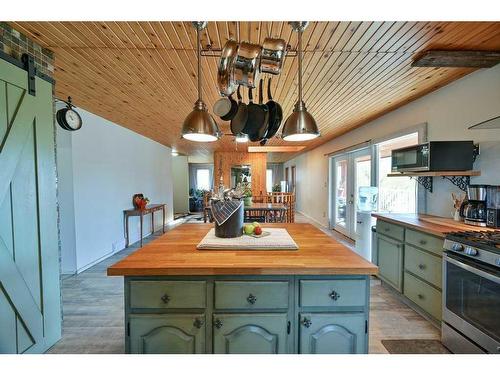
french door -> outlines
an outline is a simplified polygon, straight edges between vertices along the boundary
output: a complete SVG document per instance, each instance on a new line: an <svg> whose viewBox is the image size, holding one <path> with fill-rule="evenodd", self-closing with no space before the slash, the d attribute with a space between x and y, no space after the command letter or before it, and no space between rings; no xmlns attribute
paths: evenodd
<svg viewBox="0 0 500 375"><path fill-rule="evenodd" d="M340 155L333 158L331 162L331 174L333 181L331 195L332 193L330 216L330 227L335 230L351 238L355 238L357 217L356 216L359 188L365 186L373 186L374 176L372 165L372 147L361 150Z"/></svg>

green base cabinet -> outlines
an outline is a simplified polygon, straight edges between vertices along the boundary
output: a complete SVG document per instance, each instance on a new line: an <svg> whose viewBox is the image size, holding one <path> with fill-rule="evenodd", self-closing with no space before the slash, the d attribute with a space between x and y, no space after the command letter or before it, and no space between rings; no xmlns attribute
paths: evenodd
<svg viewBox="0 0 500 375"><path fill-rule="evenodd" d="M291 354L296 353L315 354L327 354L368 353L369 283L369 276L359 275L312 276L219 276L125 277L125 288L126 352L138 354L199 354L203 353L226 354Z"/></svg>
<svg viewBox="0 0 500 375"><path fill-rule="evenodd" d="M389 284L400 292L404 291L403 290L403 244L397 241L382 235L377 235L378 260L379 272L379 276L381 279Z"/></svg>

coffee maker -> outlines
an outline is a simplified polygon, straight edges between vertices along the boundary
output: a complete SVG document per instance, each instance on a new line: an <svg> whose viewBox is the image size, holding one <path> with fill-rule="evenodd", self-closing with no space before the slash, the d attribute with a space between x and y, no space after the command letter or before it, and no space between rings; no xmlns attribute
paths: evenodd
<svg viewBox="0 0 500 375"><path fill-rule="evenodd" d="M500 186L494 186L492 185L487 187L487 219L486 223L488 227L496 228L500 228Z"/></svg>
<svg viewBox="0 0 500 375"><path fill-rule="evenodd" d="M486 226L487 218L486 204L487 198L487 185L469 185L467 188L467 196L468 200L464 202L461 208L461 214L464 218L464 223L477 226Z"/></svg>

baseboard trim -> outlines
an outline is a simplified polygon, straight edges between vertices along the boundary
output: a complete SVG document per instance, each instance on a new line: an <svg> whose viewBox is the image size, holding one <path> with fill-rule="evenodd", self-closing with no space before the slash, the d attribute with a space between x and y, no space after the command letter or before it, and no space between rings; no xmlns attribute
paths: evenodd
<svg viewBox="0 0 500 375"><path fill-rule="evenodd" d="M296 211L296 212L304 216L308 219L312 221L318 225L319 226L325 229L329 229L328 226L326 226L317 220L308 215L301 211L297 210Z"/></svg>

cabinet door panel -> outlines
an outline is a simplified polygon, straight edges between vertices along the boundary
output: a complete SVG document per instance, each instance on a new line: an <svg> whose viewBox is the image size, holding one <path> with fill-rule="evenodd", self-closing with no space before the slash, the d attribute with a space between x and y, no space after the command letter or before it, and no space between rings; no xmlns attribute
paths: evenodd
<svg viewBox="0 0 500 375"><path fill-rule="evenodd" d="M300 353L305 354L353 354L366 353L366 344L367 336L365 332L365 315L362 313L310 313L310 314L300 314L300 334L299 343Z"/></svg>
<svg viewBox="0 0 500 375"><path fill-rule="evenodd" d="M379 272L379 277L383 280L391 285L399 291L402 292L403 270L403 244L390 239L381 235L377 235L378 260Z"/></svg>
<svg viewBox="0 0 500 375"><path fill-rule="evenodd" d="M285 353L287 336L286 330L287 324L287 314L214 314L214 331L213 335L214 345L214 353L219 354L272 354Z"/></svg>
<svg viewBox="0 0 500 375"><path fill-rule="evenodd" d="M130 315L130 352L144 354L200 354L205 352L205 318L203 314L147 314L142 315Z"/></svg>

